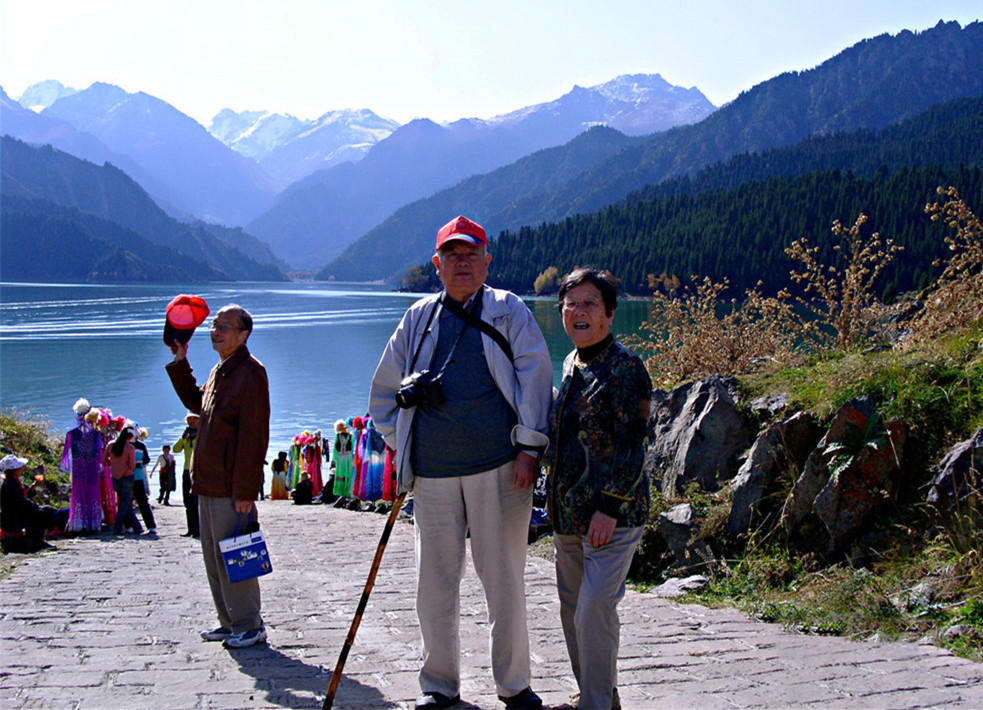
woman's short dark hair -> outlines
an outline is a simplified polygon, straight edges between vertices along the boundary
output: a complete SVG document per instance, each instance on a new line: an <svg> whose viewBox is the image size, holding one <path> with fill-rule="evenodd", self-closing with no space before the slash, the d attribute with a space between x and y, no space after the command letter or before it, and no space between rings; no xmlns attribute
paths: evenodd
<svg viewBox="0 0 983 710"><path fill-rule="evenodd" d="M584 283L589 283L595 286L600 292L605 305L606 316L611 316L617 307L617 297L619 288L617 279L612 275L610 271L586 267L576 267L562 278L558 294L557 308L562 312L562 304L566 293Z"/></svg>

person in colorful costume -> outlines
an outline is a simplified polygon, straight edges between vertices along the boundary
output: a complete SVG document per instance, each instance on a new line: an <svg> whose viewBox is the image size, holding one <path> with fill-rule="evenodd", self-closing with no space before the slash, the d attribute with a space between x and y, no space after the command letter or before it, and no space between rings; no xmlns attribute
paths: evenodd
<svg viewBox="0 0 983 710"><path fill-rule="evenodd" d="M418 710L448 707L460 701L459 595L469 533L474 566L483 587L488 609L492 670L497 694L508 709L542 708L542 699L530 688L531 672L523 575L532 502L532 488L539 472L538 460L547 446L547 418L552 396L552 366L544 338L529 308L515 294L485 286L491 256L484 228L460 216L439 229L433 262L444 288L443 293L421 299L409 308L386 346L372 380L368 410L387 444L395 450L400 490L413 490L417 567L417 609L423 639L424 657L419 679L422 693L414 705ZM425 382L424 370L441 381L441 389Z"/></svg>
<svg viewBox="0 0 983 710"><path fill-rule="evenodd" d="M564 360L561 388L550 412L550 452L545 461L550 472L547 507L554 531L555 560L561 622L572 667L580 691L577 707L607 710L620 705L616 693L620 625L616 607L625 594L625 579L649 514L649 480L643 468L652 384L640 357L616 341L610 331L617 302L618 283L609 272L579 267L562 279L558 299L565 329L576 347Z"/></svg>
<svg viewBox="0 0 983 710"><path fill-rule="evenodd" d="M368 502L382 499L385 465L385 443L373 421L370 417L366 422L363 440L363 474L362 478L363 486L360 497Z"/></svg>
<svg viewBox="0 0 983 710"><path fill-rule="evenodd" d="M307 444L306 458L307 464L306 469L312 484L312 494L314 498L320 497L323 486L323 481L321 468L322 448L322 431L319 429L314 432L311 441Z"/></svg>
<svg viewBox="0 0 983 710"><path fill-rule="evenodd" d="M361 491L364 490L363 476L364 444L363 438L365 429L364 418L356 416L353 420L352 425L354 429L353 462L352 490L351 495L357 498L361 498Z"/></svg>
<svg viewBox="0 0 983 710"><path fill-rule="evenodd" d="M60 470L71 474L71 495L68 521L65 532L81 535L98 533L101 529L103 518L100 490L100 481L102 474L102 455L103 443L102 436L86 418L91 409L89 402L83 398L77 401L73 408L77 418L77 426L66 433L60 466Z"/></svg>
<svg viewBox="0 0 983 710"><path fill-rule="evenodd" d="M333 493L341 497L350 497L352 493L353 461L354 440L344 421L339 419L334 424L336 435L333 447L333 459L335 466Z"/></svg>
<svg viewBox="0 0 983 710"><path fill-rule="evenodd" d="M287 458L287 452L280 451L277 458L272 462L271 467L273 478L271 486L271 500L288 500L289 496L286 485L287 477L287 472L289 465Z"/></svg>

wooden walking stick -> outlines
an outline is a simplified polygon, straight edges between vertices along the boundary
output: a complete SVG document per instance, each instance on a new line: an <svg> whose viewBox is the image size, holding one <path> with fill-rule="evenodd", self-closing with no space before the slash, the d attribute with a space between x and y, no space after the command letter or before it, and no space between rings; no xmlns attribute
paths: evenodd
<svg viewBox="0 0 983 710"><path fill-rule="evenodd" d="M331 710L334 697L341 679L343 669L369 598L389 538L399 512L406 496L406 492L402 492L396 499L390 512L372 563L365 586L327 691L322 710Z"/></svg>

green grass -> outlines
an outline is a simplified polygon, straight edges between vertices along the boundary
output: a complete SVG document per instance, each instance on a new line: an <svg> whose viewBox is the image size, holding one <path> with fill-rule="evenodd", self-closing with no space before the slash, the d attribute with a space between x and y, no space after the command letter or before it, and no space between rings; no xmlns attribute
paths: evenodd
<svg viewBox="0 0 983 710"><path fill-rule="evenodd" d="M983 332L977 331L907 349L818 354L799 366L739 377L743 401L784 393L790 396L790 410L809 411L824 422L845 402L859 396L870 397L884 420L898 416L904 423L907 436L903 465L891 506L863 541L865 554L832 564L789 551L775 514L752 533L733 540L723 531L721 510L726 510L726 497L688 490L684 496L706 515L702 533L717 554L726 558L721 570L704 589L686 596L688 602L740 608L757 618L808 633L840 635L857 639L928 639L964 657L983 662L983 528L967 513L959 530L946 529L923 501L935 464L953 444L969 438L983 423ZM644 589L671 574L664 551L651 543L634 566L634 588ZM778 507L798 473L790 470L774 495ZM659 499L646 535L651 536L658 513L677 502ZM746 418L755 426L764 425L745 410Z"/></svg>
<svg viewBox="0 0 983 710"><path fill-rule="evenodd" d="M59 470L61 455L61 439L52 432L50 422L42 417L26 415L15 410L1 410L0 415L0 450L4 456L9 453L29 459L28 467L33 468L40 464L44 466L46 479L65 484L71 483L69 475Z"/></svg>

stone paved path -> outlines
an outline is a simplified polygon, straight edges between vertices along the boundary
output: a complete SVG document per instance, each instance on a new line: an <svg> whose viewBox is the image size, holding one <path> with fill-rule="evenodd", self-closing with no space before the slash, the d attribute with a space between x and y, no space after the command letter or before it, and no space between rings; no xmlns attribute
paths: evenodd
<svg viewBox="0 0 983 710"><path fill-rule="evenodd" d="M215 624L196 541L183 537L183 508L157 507L160 537L100 537L61 541L57 552L18 558L12 573L0 582L0 708L320 708L386 518L320 506L296 507L281 501L258 504L276 571L262 580L264 613L270 644L233 651L200 640L198 632ZM629 591L620 608L623 625L619 686L625 708L983 708L983 667L926 644L862 643L785 633L777 626L752 621L740 612L689 606ZM411 526L400 522L394 532L335 701L334 708L413 707L420 650L413 598L413 535ZM549 706L564 703L575 687L565 656L550 561L530 557L526 573L535 687ZM487 629L480 587L471 571L462 587L463 708L499 708L487 662Z"/></svg>

